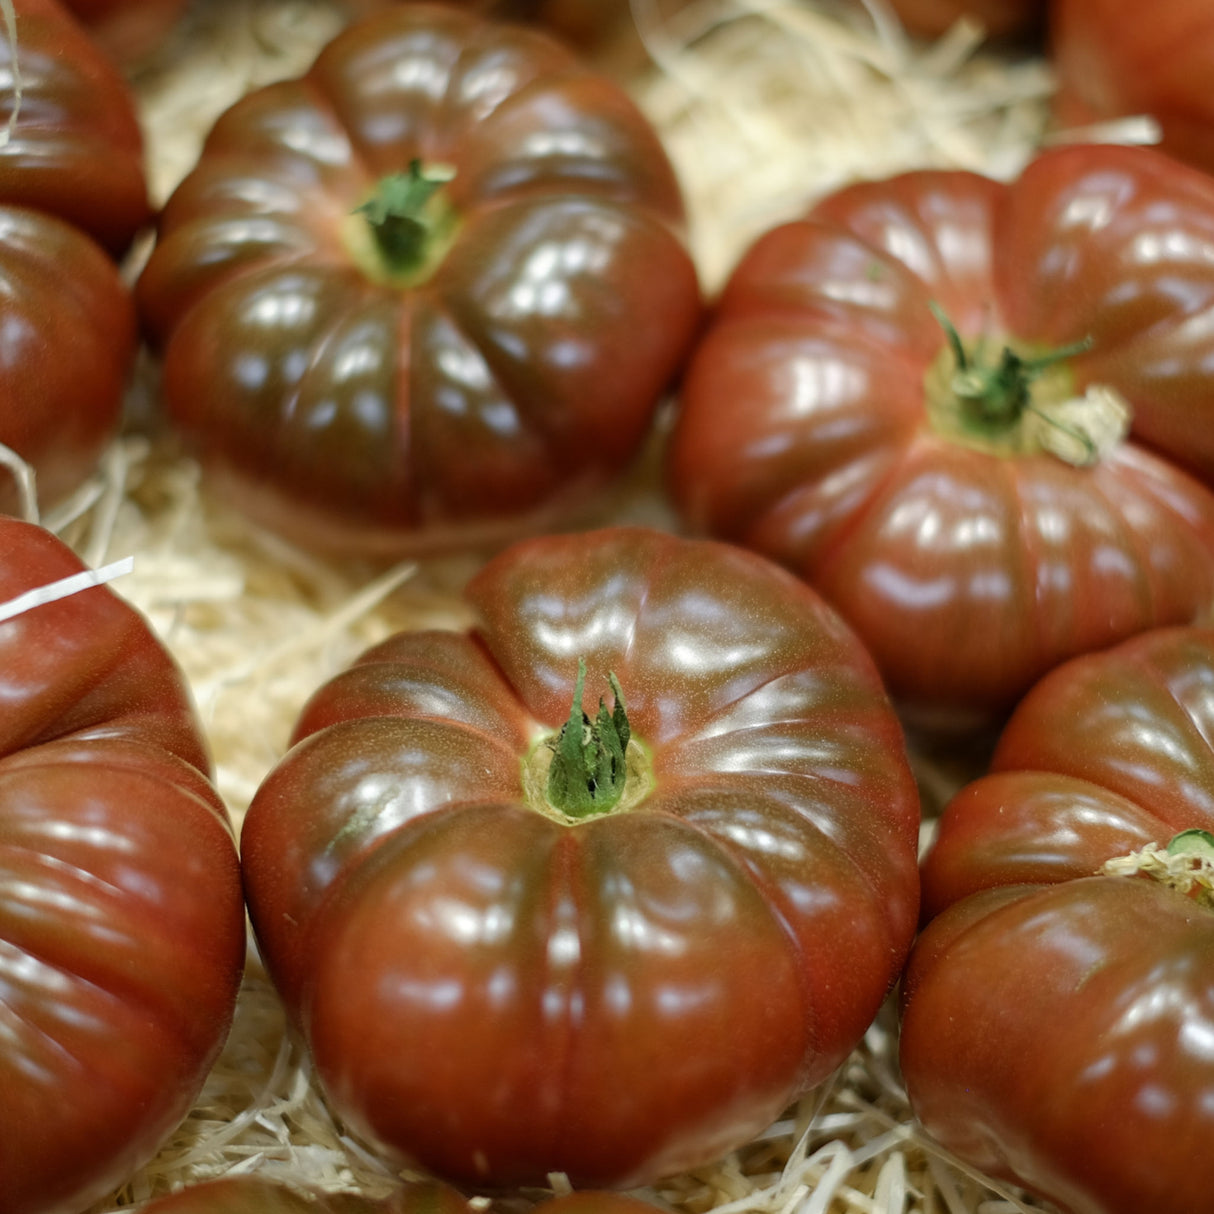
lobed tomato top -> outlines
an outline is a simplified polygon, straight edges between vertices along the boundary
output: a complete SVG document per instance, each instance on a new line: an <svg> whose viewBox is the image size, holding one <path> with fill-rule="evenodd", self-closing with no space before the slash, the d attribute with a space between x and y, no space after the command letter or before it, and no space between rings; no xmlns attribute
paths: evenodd
<svg viewBox="0 0 1214 1214"><path fill-rule="evenodd" d="M111 258L122 253L150 214L144 178L142 138L132 96L118 71L55 0L14 0L18 31L16 65L9 38L0 36L0 124L14 122L0 149L0 319L5 337L0 359L0 443L14 450L36 469L40 501L48 505L68 495L91 471L118 427L126 382L136 351L137 325L131 297ZM7 470L0 470L0 510L16 508L17 489ZM21 84L20 107L15 116L17 78Z"/></svg>
<svg viewBox="0 0 1214 1214"><path fill-rule="evenodd" d="M0 1092L0 1210L5 1214L41 1214L82 1208L111 1190L151 1156L191 1107L228 1031L244 961L245 927L236 848L224 807L207 779L208 759L183 678L142 618L105 588L95 587L29 609L0 623L0 663L5 691L0 719ZM7 604L25 593L80 573L83 566L59 540L31 524L0 516L0 601Z"/></svg>
<svg viewBox="0 0 1214 1214"><path fill-rule="evenodd" d="M541 33L435 5L396 5L350 28L328 45L304 78L272 85L243 99L216 123L196 167L165 207L158 244L138 286L142 311L163 349L165 406L212 469L256 518L313 547L401 549L449 544L561 517L623 471L646 439L657 403L690 345L701 311L696 274L678 233L684 215L676 180L656 135L624 92Z"/></svg>
<svg viewBox="0 0 1214 1214"><path fill-rule="evenodd" d="M933 1135L973 1166L1038 1191L1074 1214L1138 1214L1146 1209L1198 1214L1207 1210L1214 1177L1214 895L1214 630L1179 628L1147 633L1109 651L1076 659L1048 675L1020 704L1001 736L990 773L964 788L948 806L923 867L924 911L930 922L913 950L903 985L902 1067L915 1113Z"/></svg>
<svg viewBox="0 0 1214 1214"><path fill-rule="evenodd" d="M313 1054L322 1085L341 1118L387 1150L453 1179L494 1186L536 1182L562 1171L577 1185L632 1185L712 1159L745 1142L842 1061L868 1026L901 967L917 917L917 797L896 719L866 653L828 607L798 580L743 550L635 528L521 542L490 562L469 585L474 631L400 633L316 692L297 723L294 746L262 785L244 822L242 853L250 911L265 962ZM610 727L589 771L571 775L563 752L582 745L583 658L587 712L601 693Z"/></svg>
<svg viewBox="0 0 1214 1214"><path fill-rule="evenodd" d="M1214 473L1214 429L1205 422L1214 381L1214 332L1202 321L1214 292L1214 181L1146 149L1072 146L1044 153L1010 186L966 172L922 171L847 188L821 202L808 217L768 232L744 257L724 290L713 324L690 362L670 448L670 489L688 523L772 555L821 589L860 633L908 714L929 724L971 724L1005 712L1035 679L1062 660L1154 625L1189 622L1214 599L1214 493L1180 470L1181 462L1208 480ZM1132 412L1132 438L1117 437L1122 402Z"/></svg>

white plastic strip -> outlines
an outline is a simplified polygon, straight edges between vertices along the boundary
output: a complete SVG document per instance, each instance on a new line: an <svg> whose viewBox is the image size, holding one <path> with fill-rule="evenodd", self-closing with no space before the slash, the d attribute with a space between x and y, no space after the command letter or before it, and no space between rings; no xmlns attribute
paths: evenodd
<svg viewBox="0 0 1214 1214"><path fill-rule="evenodd" d="M0 605L0 622L6 621L44 604L58 600L92 587L108 582L131 572L134 565L134 558L129 556L94 570L86 570L40 587L36 587Z"/></svg>

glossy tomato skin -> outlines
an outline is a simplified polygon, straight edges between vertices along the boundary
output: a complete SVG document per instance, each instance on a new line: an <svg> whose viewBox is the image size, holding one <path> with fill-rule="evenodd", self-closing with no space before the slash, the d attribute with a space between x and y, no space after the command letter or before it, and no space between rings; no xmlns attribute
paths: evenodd
<svg viewBox="0 0 1214 1214"><path fill-rule="evenodd" d="M121 254L150 216L144 173L142 136L130 90L119 72L56 0L13 0L21 31L18 46L22 93L14 135L0 149L0 202L54 215L86 233L113 254ZM0 120L8 121L14 107L12 49L6 39L0 39L0 58L5 86L0 97Z"/></svg>
<svg viewBox="0 0 1214 1214"><path fill-rule="evenodd" d="M326 1092L343 1119L386 1149L454 1180L492 1186L539 1182L557 1170L579 1185L625 1187L708 1160L744 1142L841 1062L869 1024L898 970L918 911L915 865L917 799L897 723L868 657L834 614L804 584L751 553L714 543L627 528L518 543L488 565L469 585L475 631L402 634L375 649L313 696L297 724L294 746L261 787L247 816L241 842L251 914L267 966L312 1051ZM574 823L545 812L526 773L570 713L578 655L587 660L586 706L618 676L634 734L627 809Z"/></svg>
<svg viewBox="0 0 1214 1214"><path fill-rule="evenodd" d="M1163 150L1209 172L1214 171L1214 101L1208 84L1214 61L1214 11L1202 0L1164 0L1148 8L1112 0L1054 0L1049 9L1049 48L1059 84L1053 103L1057 120L1066 127L1109 121L1133 115L1149 115L1158 122Z"/></svg>
<svg viewBox="0 0 1214 1214"><path fill-rule="evenodd" d="M0 148L0 316L5 336L0 353L0 439L35 468L40 501L47 505L64 497L89 474L118 427L124 390L136 349L137 325L131 296L111 258L124 250L149 213L143 174L141 137L127 84L78 26L51 0L16 0L22 102L11 136ZM8 40L0 37L0 122L7 122L13 110L12 53ZM16 485L7 470L0 470L0 511L17 507Z"/></svg>
<svg viewBox="0 0 1214 1214"><path fill-rule="evenodd" d="M913 1108L931 1133L970 1164L1041 1193L1075 1214L1121 1214L1156 1209L1195 1214L1208 1210L1214 1175L1214 910L1151 878L1101 875L1103 864L1189 829L1214 829L1214 630L1166 628L1066 664L1029 692L1000 738L991 773L963 789L947 808L923 868L924 915L931 921L912 951L903 986L902 1065Z"/></svg>
<svg viewBox="0 0 1214 1214"><path fill-rule="evenodd" d="M996 38L1024 35L1036 29L1041 24L1045 8L1044 0L890 0L891 6L908 32L925 37L940 37L964 18L977 22L988 36Z"/></svg>
<svg viewBox="0 0 1214 1214"><path fill-rule="evenodd" d="M375 549L441 545L518 525L518 518L565 509L622 471L646 438L657 402L690 343L700 310L695 270L676 230L683 216L677 183L655 134L621 89L584 68L570 51L536 31L493 23L454 8L412 4L392 7L350 28L329 45L304 79L271 86L239 102L215 126L197 167L166 206L159 242L138 287L144 314L164 348L164 395L171 415L254 516L310 546ZM456 215L452 244L428 278L404 287L372 281L356 263L363 218L352 214L380 180L416 159L455 171L442 193Z"/></svg>
<svg viewBox="0 0 1214 1214"><path fill-rule="evenodd" d="M1213 335L1198 322L1214 289L1214 263L1201 251L1214 246L1214 182L1144 149L1077 147L1044 153L1010 187L964 172L926 171L850 187L822 201L807 218L772 230L744 256L688 369L670 449L671 492L690 525L757 548L795 570L826 594L869 644L895 696L912 715L929 724L978 722L1006 711L1034 680L1060 661L1158 624L1189 622L1211 601L1214 534L1211 492L1175 467L1173 456L1207 467ZM1092 340L1091 350L1068 361L1075 390L1106 383L1120 390L1134 409L1135 440L1119 444L1093 467L1076 468L1047 453L1007 456L940 433L928 411L928 375L948 354L933 300L971 343L985 332L995 350L1008 338L1038 350Z"/></svg>
<svg viewBox="0 0 1214 1214"><path fill-rule="evenodd" d="M150 1156L189 1110L228 1030L244 958L244 923L236 848L224 807L207 779L208 759L181 674L141 617L105 588L90 588L0 623L0 659L5 692L0 721L0 1092L0 1210L5 1214L60 1214L78 1211L113 1189ZM81 564L57 539L31 524L0 517L0 603L79 572Z"/></svg>
<svg viewBox="0 0 1214 1214"><path fill-rule="evenodd" d="M188 0L66 0L67 7L83 23L97 43L123 67L133 67L160 47L187 10Z"/></svg>

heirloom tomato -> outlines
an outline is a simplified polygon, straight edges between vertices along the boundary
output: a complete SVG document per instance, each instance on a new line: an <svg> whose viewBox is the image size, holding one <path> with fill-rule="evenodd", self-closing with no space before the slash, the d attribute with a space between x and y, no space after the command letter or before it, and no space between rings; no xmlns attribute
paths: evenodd
<svg viewBox="0 0 1214 1214"><path fill-rule="evenodd" d="M1209 1214L1214 1181L1214 837L1214 630L1175 627L1144 634L1108 651L1075 659L1046 676L1020 703L999 740L991 773L964 788L947 807L922 871L925 917L935 916L912 952L903 988L902 1066L913 1107L929 1132L978 1169L1032 1188L1076 1214Z"/></svg>
<svg viewBox="0 0 1214 1214"><path fill-rule="evenodd" d="M1214 597L1214 493L1174 465L1181 458L1214 474L1214 327L1205 322L1214 299L1214 181L1147 149L1073 146L1043 154L1010 186L964 171L923 171L848 187L759 239L732 273L711 326L690 363L670 447L670 488L689 524L758 549L800 573L832 601L866 641L908 718L935 727L967 727L999 717L1042 673L1063 660L1155 625L1191 622ZM1125 400L1133 410L1134 441L1115 438Z"/></svg>
<svg viewBox="0 0 1214 1214"><path fill-rule="evenodd" d="M250 514L309 546L372 550L445 544L519 526L519 518L563 512L619 473L643 445L657 402L693 337L700 306L695 270L677 232L683 211L673 171L652 129L623 91L542 33L424 3L389 8L343 31L302 79L274 84L241 100L215 125L196 168L166 205L158 244L138 285L143 311L164 346L164 393L169 413Z"/></svg>
<svg viewBox="0 0 1214 1214"><path fill-rule="evenodd" d="M66 495L88 475L118 426L125 387L136 349L137 329L132 300L110 255L120 254L149 215L142 161L142 139L128 87L116 69L55 0L16 0L18 59L14 70L12 43L0 35L0 124L13 122L9 136L0 146L0 439L35 468L41 499L50 503ZM16 507L16 485L0 466L0 511ZM21 83L20 105L14 121L16 77Z"/></svg>
<svg viewBox="0 0 1214 1214"><path fill-rule="evenodd" d="M474 1214L477 1209L457 1191L439 1183L406 1183L388 1196L376 1199L345 1192L300 1191L252 1176L233 1177L189 1187L144 1207L144 1214ZM532 1207L536 1214L656 1214L656 1207L638 1199L611 1192L583 1191L543 1200ZM494 1214L492 1205L484 1213Z"/></svg>
<svg viewBox="0 0 1214 1214"><path fill-rule="evenodd" d="M95 41L122 65L133 65L157 49L186 11L188 0L65 0L66 5L85 26Z"/></svg>
<svg viewBox="0 0 1214 1214"><path fill-rule="evenodd" d="M560 1171L578 1185L628 1186L708 1160L743 1143L839 1065L866 1029L899 970L917 919L917 797L898 724L867 654L834 613L803 583L751 552L636 527L519 542L480 570L466 592L479 624L470 632L405 632L381 644L315 694L296 725L295 744L258 790L241 834L248 898L263 957L314 1058L320 1080L339 1116L388 1152L456 1180L489 1185L535 1184Z"/></svg>
<svg viewBox="0 0 1214 1214"><path fill-rule="evenodd" d="M964 17L979 23L986 34L993 38L1026 34L1041 24L1045 9L1045 0L888 0L891 6L909 32L926 37L939 37Z"/></svg>
<svg viewBox="0 0 1214 1214"><path fill-rule="evenodd" d="M1147 6L1119 0L1052 0L1049 19L1051 56L1059 86L1053 102L1058 121L1072 126L1145 113L1159 122L1163 150L1214 173L1214 93L1209 85L1214 68L1214 8L1205 0L1160 0Z"/></svg>
<svg viewBox="0 0 1214 1214"><path fill-rule="evenodd" d="M142 618L105 587L90 587L0 621L0 1094L0 1214L75 1214L119 1184L150 1156L189 1110L222 1043L233 1012L246 944L236 844L222 803L206 777L209 762L186 687L174 663ZM0 603L9 604L26 593L81 573L81 563L55 536L31 524L0 516Z"/></svg>

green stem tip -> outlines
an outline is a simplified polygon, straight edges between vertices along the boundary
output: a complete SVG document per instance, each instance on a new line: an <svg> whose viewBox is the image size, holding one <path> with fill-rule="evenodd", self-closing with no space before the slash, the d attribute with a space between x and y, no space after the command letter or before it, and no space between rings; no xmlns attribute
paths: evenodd
<svg viewBox="0 0 1214 1214"><path fill-rule="evenodd" d="M1090 337L1063 347L1047 351L1035 357L1025 357L1009 347L1004 348L997 362L992 364L970 357L955 326L938 303L933 300L928 304L936 319L944 330L955 360L955 370L950 383L951 390L978 421L995 426L1012 426L1026 410L1034 411L1030 387L1032 381L1050 368L1090 349L1093 343Z"/></svg>
<svg viewBox="0 0 1214 1214"><path fill-rule="evenodd" d="M431 262L435 248L445 241L451 222L450 209L440 192L455 174L448 166L425 165L415 157L404 172L391 174L380 181L374 195L353 211L363 216L370 228L385 266L394 274L407 274L421 270Z"/></svg>
<svg viewBox="0 0 1214 1214"><path fill-rule="evenodd" d="M585 660L580 658L570 716L558 734L549 743L554 753L548 775L546 795L551 804L569 817L578 819L609 812L623 797L627 775L626 754L630 737L630 730L621 689L614 673L608 673L608 680L615 699L611 712L601 698L596 717L592 720L582 708L586 670Z"/></svg>

